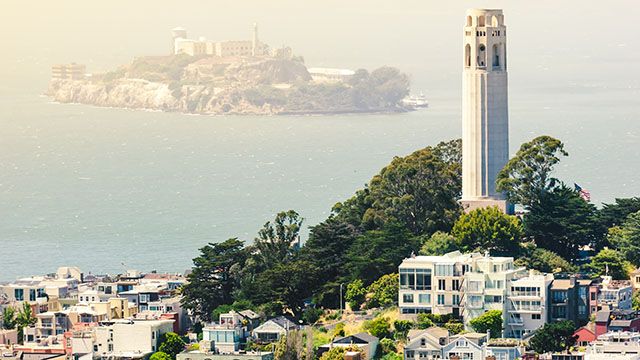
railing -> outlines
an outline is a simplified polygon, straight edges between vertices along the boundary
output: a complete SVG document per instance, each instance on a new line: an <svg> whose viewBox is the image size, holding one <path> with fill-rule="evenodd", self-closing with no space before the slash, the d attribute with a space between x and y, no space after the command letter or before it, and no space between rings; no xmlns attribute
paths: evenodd
<svg viewBox="0 0 640 360"><path fill-rule="evenodd" d="M532 291L511 291L508 296L513 297L541 297L540 292Z"/></svg>
<svg viewBox="0 0 640 360"><path fill-rule="evenodd" d="M508 325L514 325L519 326L523 325L523 321L522 318L520 318L510 317L508 320Z"/></svg>

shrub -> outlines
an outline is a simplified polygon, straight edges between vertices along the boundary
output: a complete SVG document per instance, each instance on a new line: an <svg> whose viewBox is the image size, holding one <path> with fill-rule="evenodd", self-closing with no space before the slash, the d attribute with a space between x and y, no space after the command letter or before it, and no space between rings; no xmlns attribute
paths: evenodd
<svg viewBox="0 0 640 360"><path fill-rule="evenodd" d="M384 338L392 338L391 329L391 325L388 319L384 317L379 317L369 321L365 322L363 325L364 330L368 332L372 335L377 337L381 339Z"/></svg>

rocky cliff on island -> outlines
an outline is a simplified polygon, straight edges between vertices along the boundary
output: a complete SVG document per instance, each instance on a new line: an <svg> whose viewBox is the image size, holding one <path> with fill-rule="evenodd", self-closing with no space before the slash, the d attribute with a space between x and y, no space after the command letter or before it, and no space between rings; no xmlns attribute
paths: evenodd
<svg viewBox="0 0 640 360"><path fill-rule="evenodd" d="M408 110L401 100L409 94L409 81L406 75L393 68L384 67L371 71L359 70L345 74L340 73L312 76L301 58L280 58L265 56L219 57L213 56L192 56L182 54L176 55L137 58L130 64L110 72L88 76L53 76L46 93L56 101L64 103L81 103L99 106L170 111L200 114L298 114L376 112L394 112Z"/></svg>

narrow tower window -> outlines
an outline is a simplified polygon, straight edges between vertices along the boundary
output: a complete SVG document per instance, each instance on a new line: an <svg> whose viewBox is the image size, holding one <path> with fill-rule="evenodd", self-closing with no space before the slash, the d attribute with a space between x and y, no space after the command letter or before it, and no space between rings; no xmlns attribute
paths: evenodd
<svg viewBox="0 0 640 360"><path fill-rule="evenodd" d="M492 54L493 52L493 64L492 64L494 68L499 68L500 66L500 56L499 49L500 49L497 44L494 44Z"/></svg>
<svg viewBox="0 0 640 360"><path fill-rule="evenodd" d="M465 49L465 66L470 68L471 64L470 44L466 44Z"/></svg>

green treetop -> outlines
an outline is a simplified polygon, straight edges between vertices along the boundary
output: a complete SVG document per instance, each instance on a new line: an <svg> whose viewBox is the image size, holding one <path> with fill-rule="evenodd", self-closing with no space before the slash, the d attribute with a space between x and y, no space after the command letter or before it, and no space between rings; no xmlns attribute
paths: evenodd
<svg viewBox="0 0 640 360"><path fill-rule="evenodd" d="M471 320L470 324L474 331L481 333L485 333L489 330L491 338L497 338L502 336L502 326L503 324L502 311L498 310L489 310L483 314Z"/></svg>
<svg viewBox="0 0 640 360"><path fill-rule="evenodd" d="M452 230L452 234L457 240L462 251L466 252L473 251L489 251L505 255L515 255L519 253L521 249L520 244L523 234L523 229L520 220L516 217L505 214L496 207L483 208L476 209L466 214L461 215Z"/></svg>
<svg viewBox="0 0 640 360"><path fill-rule="evenodd" d="M160 339L160 345L158 351L169 355L171 359L176 360L176 355L180 353L185 350L185 343L181 337L177 334L173 332L169 332L162 335Z"/></svg>
<svg viewBox="0 0 640 360"><path fill-rule="evenodd" d="M553 189L559 181L551 175L553 168L560 160L560 156L567 156L563 143L559 140L549 136L539 136L531 141L523 144L517 153L498 174L497 183L497 190L505 193L509 202L522 205L527 208L536 203L541 195Z"/></svg>
<svg viewBox="0 0 640 360"><path fill-rule="evenodd" d="M539 354L550 352L558 352L567 350L576 343L576 339L573 335L575 330L575 326L572 321L562 321L558 322L545 324L542 328L538 329L533 337L529 340L529 347Z"/></svg>

